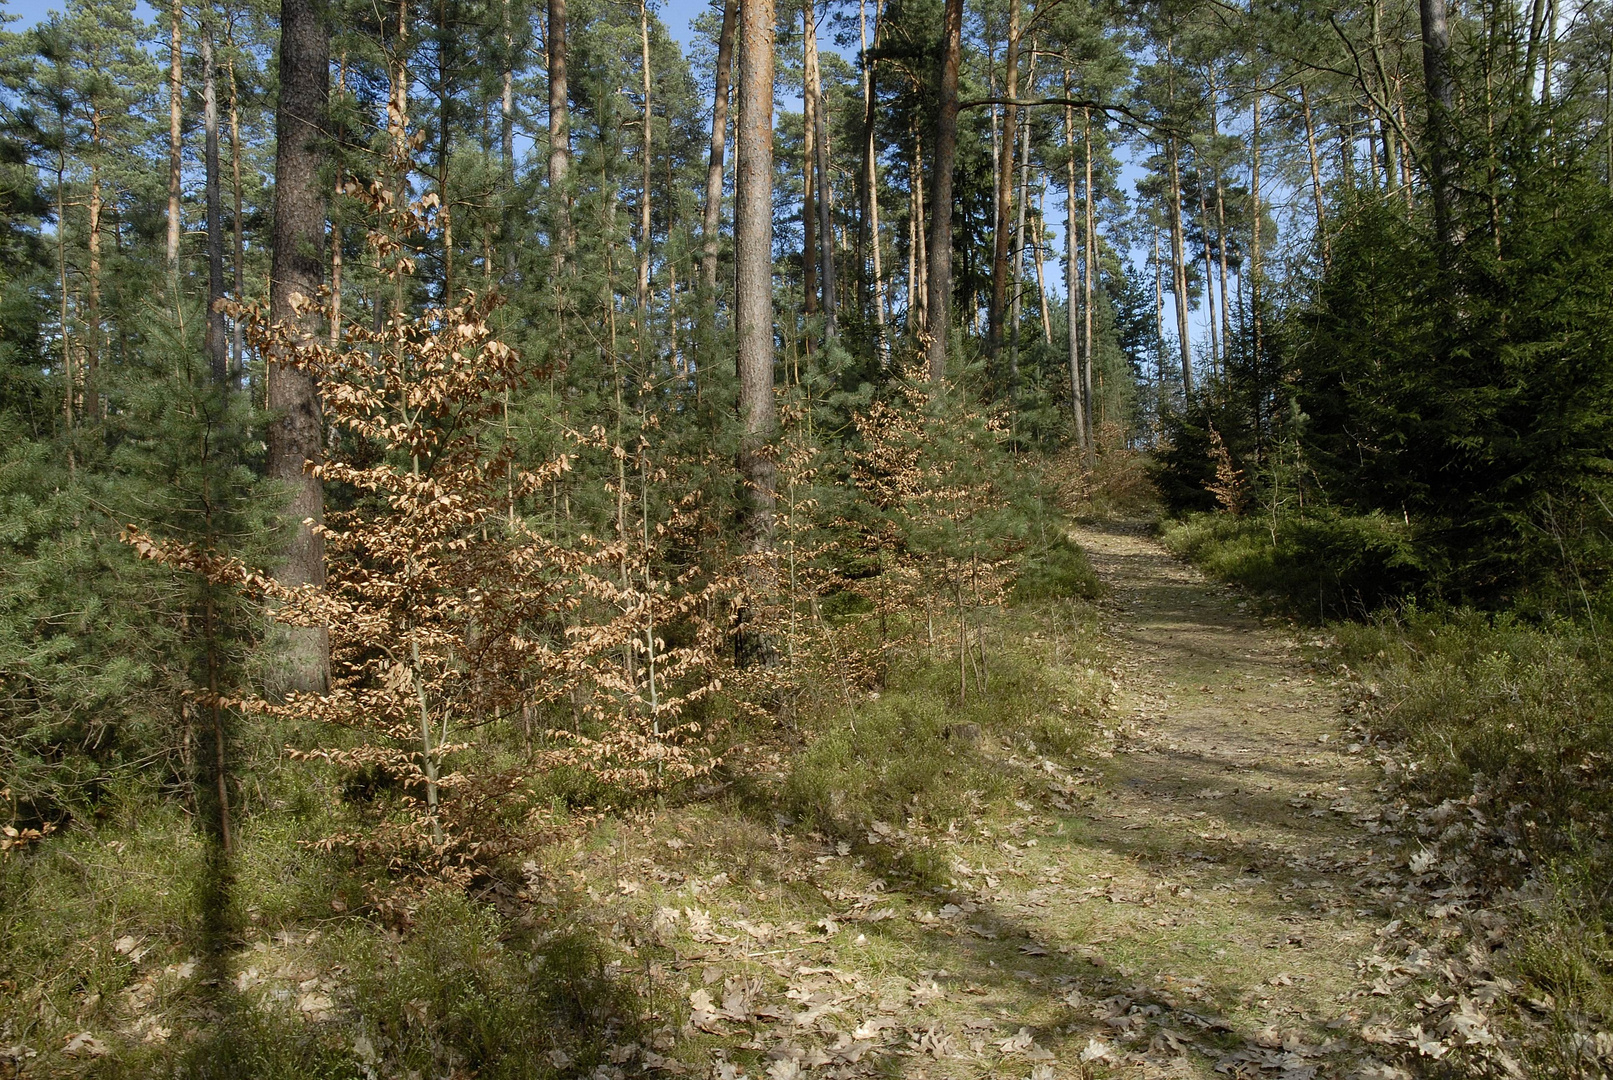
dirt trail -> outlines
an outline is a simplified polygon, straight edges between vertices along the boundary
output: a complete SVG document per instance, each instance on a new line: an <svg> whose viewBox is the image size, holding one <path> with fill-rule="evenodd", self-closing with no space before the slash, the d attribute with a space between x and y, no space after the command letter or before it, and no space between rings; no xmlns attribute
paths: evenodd
<svg viewBox="0 0 1613 1080"><path fill-rule="evenodd" d="M1293 635L1262 624L1233 595L1174 558L1140 528L1109 523L1081 526L1075 533L1107 588L1105 630L1121 672L1110 720L1115 753L1100 764L1084 841L1125 855L1135 881L1168 876L1174 900L1191 889L1196 901L1163 912L1150 939L1115 944L1137 968L1169 966L1178 980L1220 1003L1223 1018L1254 1044L1240 1060L1218 1062L1268 1076L1344 1075L1360 1060L1338 1036L1356 1031L1361 1021L1359 964L1386 918L1364 894L1361 879L1394 861L1398 839L1372 821L1374 775L1351 737L1339 694L1301 661Z"/></svg>
<svg viewBox="0 0 1613 1080"><path fill-rule="evenodd" d="M1395 898L1381 884L1407 853L1373 807L1373 774L1353 740L1339 691L1308 669L1292 636L1245 613L1236 598L1172 558L1140 528L1097 523L1075 532L1107 587L1097 630L1083 623L1081 648L1065 651L1071 629L1050 619L1029 643L1053 666L1089 664L1096 632L1113 687L1095 720L1100 737L1074 757L1053 757L1023 738L984 737L978 749L1013 778L1019 797L987 806L966 828L924 831L914 823L871 823L866 847L815 836L768 834L716 815L672 838L648 828L642 840L620 832L597 849L615 867L634 866L655 887L622 886L674 955L663 971L667 992L688 1001L688 1021L662 1030L654 1044L684 1061L645 1057L660 1067L725 1078L1095 1078L1390 1078L1408 1075L1377 1063L1357 1035L1389 1001L1370 964ZM867 853L910 846L942 861L951 883L926 887L916 877L886 884ZM734 862L710 877L724 854L761 848L772 865ZM682 868L666 866L667 847L677 846Z"/></svg>

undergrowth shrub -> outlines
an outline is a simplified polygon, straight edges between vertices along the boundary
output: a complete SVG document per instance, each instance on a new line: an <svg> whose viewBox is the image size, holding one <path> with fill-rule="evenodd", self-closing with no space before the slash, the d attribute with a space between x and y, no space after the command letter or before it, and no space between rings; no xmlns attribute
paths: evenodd
<svg viewBox="0 0 1613 1080"><path fill-rule="evenodd" d="M1507 841L1537 860L1563 853L1570 835L1601 838L1581 854L1606 862L1605 838L1613 821L1613 691L1596 641L1567 625L1531 626L1510 615L1490 616L1467 609L1444 615L1412 610L1392 622L1340 625L1337 629L1347 657L1370 665L1373 683L1369 720L1380 732L1405 742L1413 759L1415 786L1432 799L1478 797L1507 818Z"/></svg>
<svg viewBox="0 0 1613 1080"><path fill-rule="evenodd" d="M1342 617L1365 617L1383 606L1423 592L1430 580L1428 565L1410 526L1381 513L1355 514L1322 510L1302 516L1288 515L1273 519L1201 513L1164 523L1161 538L1174 553L1191 559L1212 575L1278 597L1295 616L1319 621Z"/></svg>
<svg viewBox="0 0 1613 1080"><path fill-rule="evenodd" d="M1531 997L1552 1007L1550 1027L1532 1033L1525 1044L1534 1075L1601 1076L1600 1065L1585 1056L1586 1031L1613 1021L1613 899L1606 886L1613 872L1613 688L1597 634L1568 623L1528 624L1511 615L1490 615L1469 610L1435 614L1413 608L1398 618L1336 627L1345 663L1362 671L1366 722L1379 734L1402 743L1404 766L1390 762L1401 793L1419 812L1423 842L1445 877L1478 887L1479 901L1516 921L1510 936L1499 943L1509 970L1528 984Z"/></svg>
<svg viewBox="0 0 1613 1080"><path fill-rule="evenodd" d="M358 1017L353 1027L362 1032L383 1075L467 1073L490 1080L590 1073L634 1021L637 1003L625 983L607 970L604 958L588 938L563 929L528 942L516 942L498 914L456 890L438 888L427 892L406 933L395 943L366 929L355 931L340 948L355 974L351 1004Z"/></svg>
<svg viewBox="0 0 1613 1080"><path fill-rule="evenodd" d="M1083 744L1090 730L1073 705L1097 698L1096 683L1048 663L1045 653L1003 644L1006 635L987 631L994 644L984 676L990 693L971 695L959 706L956 657L947 658L944 648L932 656L919 655L895 667L882 693L846 713L836 711L818 719L784 784L783 801L806 824L830 834L859 838L876 822L897 825L910 821L939 829L975 818L982 806L1013 795L1015 781L998 759L1002 743L1033 746L1045 753L1070 753Z"/></svg>
<svg viewBox="0 0 1613 1080"><path fill-rule="evenodd" d="M1022 559L1010 595L1014 603L1061 599L1096 599L1101 593L1101 584L1083 549L1067 537L1060 535L1047 544L1028 550Z"/></svg>

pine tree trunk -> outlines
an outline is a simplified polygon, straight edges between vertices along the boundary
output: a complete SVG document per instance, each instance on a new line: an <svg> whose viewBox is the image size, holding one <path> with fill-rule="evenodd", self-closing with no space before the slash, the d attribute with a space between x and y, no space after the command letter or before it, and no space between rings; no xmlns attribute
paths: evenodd
<svg viewBox="0 0 1613 1080"><path fill-rule="evenodd" d="M1007 102L1004 107L1002 136L998 153L993 252L991 272L991 292L988 310L988 356L995 358L1001 347L1009 284L1009 242L1014 199L1013 192L1014 151L1018 140L1018 68L1020 45L1020 0L1009 0L1008 36L1004 79Z"/></svg>
<svg viewBox="0 0 1613 1080"><path fill-rule="evenodd" d="M862 229L871 244L872 272L871 299L877 334L876 347L883 367L888 365L888 345L884 333L887 321L885 284L883 279L881 234L879 220L879 181L878 162L875 144L875 103L874 66L869 54L869 42L866 26L865 0L859 0L859 19L863 64L864 121ZM873 44L877 49L882 21L882 0L876 0ZM865 267L866 263L860 253L859 266Z"/></svg>
<svg viewBox="0 0 1613 1080"><path fill-rule="evenodd" d="M947 375L947 349L950 321L953 196L953 173L956 151L959 104L958 94L963 8L962 0L946 0L937 112L928 251L927 353L929 379L935 383L945 382Z"/></svg>
<svg viewBox="0 0 1613 1080"><path fill-rule="evenodd" d="M704 296L714 302L717 291L720 223L733 44L738 0L724 0L722 24L718 42L710 152L706 181L702 236L701 286Z"/></svg>
<svg viewBox="0 0 1613 1080"><path fill-rule="evenodd" d="M1173 273L1174 303L1178 333L1184 392L1189 397L1193 391L1193 380L1191 360L1191 344L1189 336L1186 262L1181 203L1180 167L1177 147L1174 137L1167 137L1167 151L1170 183L1168 211L1171 237Z"/></svg>
<svg viewBox="0 0 1613 1080"><path fill-rule="evenodd" d="M343 229L341 200L344 190L342 132L332 131L332 140L335 144L335 181L330 210L331 269L330 306L328 333L329 346L334 349L339 345L342 328ZM347 55L344 50L338 62L337 96L345 94L346 86Z"/></svg>
<svg viewBox="0 0 1613 1080"><path fill-rule="evenodd" d="M83 336L85 362L82 415L95 422L101 416L98 378L102 336L101 322L99 317L101 272L101 218L103 206L99 160L100 154L100 118L97 113L92 119L92 145L96 163L92 164L88 208L87 266L86 283L87 294L85 312L86 331Z"/></svg>
<svg viewBox="0 0 1613 1080"><path fill-rule="evenodd" d="M918 314L920 307L919 301L922 291L918 286L918 254L920 239L917 189L919 172L915 158L909 162L909 180L907 226L907 263L905 280L907 295L907 327L910 334L915 333L920 325Z"/></svg>
<svg viewBox="0 0 1613 1080"><path fill-rule="evenodd" d="M1226 236L1226 217L1223 178L1218 156L1213 159L1214 186L1216 217L1216 245L1218 253L1218 264L1223 356L1230 350L1233 337L1231 326L1231 306L1229 302L1228 279L1229 275ZM1212 94L1209 113L1212 154L1215 154L1215 143L1218 137L1217 108Z"/></svg>
<svg viewBox="0 0 1613 1080"><path fill-rule="evenodd" d="M1219 372L1221 356L1219 330L1216 315L1214 264L1207 196L1203 181L1202 159L1201 155L1198 194L1201 232L1204 238L1204 256L1205 276L1204 283L1208 330L1210 335L1211 353L1210 357L1212 372Z"/></svg>
<svg viewBox="0 0 1613 1080"><path fill-rule="evenodd" d="M1454 103L1454 92L1450 64L1450 36L1446 0L1419 0L1427 110L1427 138L1431 193L1435 220L1436 237L1447 266L1456 237L1453 228L1453 183L1451 175L1451 147L1450 119Z"/></svg>
<svg viewBox="0 0 1613 1080"><path fill-rule="evenodd" d="M312 0L281 0L280 96L277 112L270 302L270 319L306 341L319 333L318 315L296 311L297 299L317 300L323 276L326 199L320 175L329 88L329 37ZM268 473L292 493L285 512L297 525L277 577L284 585L324 585L323 540L315 528L323 522L322 489L307 467L321 459L321 407L314 378L270 356L267 371L267 406L273 415L268 428ZM328 685L328 635L323 628L289 627L286 655L271 692L300 691L323 692Z"/></svg>
<svg viewBox="0 0 1613 1080"><path fill-rule="evenodd" d="M806 71L804 94L811 99L811 122L814 128L812 167L817 177L818 253L826 341L836 337L838 300L834 245L832 189L829 182L830 132L820 74L815 19L814 0L804 0L804 58Z"/></svg>
<svg viewBox="0 0 1613 1080"><path fill-rule="evenodd" d="M736 275L735 315L741 432L738 466L745 489L745 535L748 547L755 555L770 552L773 541L776 470L765 450L777 427L774 379L772 222L774 51L775 11L773 0L745 0L739 11L739 116L736 128L736 208L735 219Z"/></svg>
<svg viewBox="0 0 1613 1080"><path fill-rule="evenodd" d="M64 150L59 153L56 171L56 218L58 225L56 232L60 306L59 310L63 381L63 412L64 434L68 439L68 459L70 476L73 470L74 456L71 439L75 424L75 407L76 381L72 351L72 337L70 325L68 275L66 252L65 180L66 160Z"/></svg>
<svg viewBox="0 0 1613 1080"><path fill-rule="evenodd" d="M1326 219L1323 189L1313 116L1306 85L1301 81L1299 86L1304 120L1316 218L1317 241L1321 249L1324 269L1330 264L1330 244L1326 231Z"/></svg>
<svg viewBox="0 0 1613 1080"><path fill-rule="evenodd" d="M649 355L649 347L647 342L651 276L651 188L653 143L652 74L647 6L647 0L640 0L642 89L643 96L639 233L636 293L640 355Z"/></svg>
<svg viewBox="0 0 1613 1080"><path fill-rule="evenodd" d="M1263 278L1262 259L1262 228L1263 208L1261 200L1261 162L1260 151L1262 94L1257 91L1253 101L1251 132L1251 211L1252 219L1250 261L1250 291L1251 323L1253 330L1253 352L1257 362L1263 351L1263 334L1260 291Z"/></svg>
<svg viewBox="0 0 1613 1080"><path fill-rule="evenodd" d="M803 336L803 352L809 356L814 352L810 321L819 310L818 291L818 244L817 181L815 164L818 127L815 114L816 98L809 92L810 78L806 76L806 52L803 47L803 95L802 99L803 135L801 165L803 199L801 213L803 242L801 253L803 300L803 311L809 324ZM805 41L805 27L809 22L812 0L803 0L803 41Z"/></svg>
<svg viewBox="0 0 1613 1080"><path fill-rule="evenodd" d="M1041 325L1044 333L1044 343L1050 347L1053 341L1044 262L1044 251L1046 243L1045 228L1045 183L1039 187L1039 205L1038 216L1034 224L1033 254L1036 272Z"/></svg>
<svg viewBox="0 0 1613 1080"><path fill-rule="evenodd" d="M242 225L243 213L243 191L241 175L241 131L237 85L233 63L234 36L232 22L228 28L228 42L231 52L226 61L229 100L232 166L232 259L233 293L237 301L244 301L244 238ZM244 370L244 345L242 319L232 319L232 380L237 387L241 384Z"/></svg>
<svg viewBox="0 0 1613 1080"><path fill-rule="evenodd" d="M548 127L549 143L548 176L551 195L555 198L556 227L560 235L555 238L557 248L563 252L569 251L571 244L571 225L566 187L570 161L569 104L567 80L567 15L566 0L547 0L548 21L545 45L547 54L548 80Z"/></svg>
<svg viewBox="0 0 1613 1080"><path fill-rule="evenodd" d="M1077 249L1077 179L1073 109L1067 104L1064 108L1064 129L1066 154L1066 284L1068 359L1073 412L1078 445L1085 454L1090 446L1087 410L1080 361L1080 326L1077 315L1080 305L1079 256ZM1069 97L1069 73L1066 68L1065 77L1066 96Z"/></svg>
<svg viewBox="0 0 1613 1080"><path fill-rule="evenodd" d="M910 304L918 313L917 329L921 330L928 325L929 282L928 233L926 214L927 203L923 180L923 158L921 137L915 128L914 135L914 154L911 166L912 218L915 223L917 262L917 285L916 300L910 297Z"/></svg>
<svg viewBox="0 0 1613 1080"><path fill-rule="evenodd" d="M503 249L504 274L505 280L513 280L516 269L516 239L514 233L513 203L515 187L514 134L515 107L514 70L516 58L511 19L510 0L502 0L502 19L504 54L501 67L500 128L501 173L504 189L499 230L500 243Z"/></svg>
<svg viewBox="0 0 1613 1080"><path fill-rule="evenodd" d="M169 162L166 259L170 275L177 281L177 258L182 227L181 216L182 86L182 25L183 15L182 0L173 0L171 8L170 36L169 97Z"/></svg>
<svg viewBox="0 0 1613 1080"><path fill-rule="evenodd" d="M202 18L200 29L200 56L203 72L204 162L207 264L209 285L206 318L206 347L211 363L212 377L220 384L227 384L229 376L229 345L224 312L218 308L225 297L223 258L223 237L220 165L219 124L211 15L209 11Z"/></svg>
<svg viewBox="0 0 1613 1080"><path fill-rule="evenodd" d="M1099 272L1092 161L1090 109L1083 109L1084 177L1084 225L1083 234L1085 258L1085 272L1083 276L1083 361L1084 399L1086 403L1089 447L1096 451L1099 428L1098 401L1094 389L1094 362L1093 314L1094 292Z"/></svg>
<svg viewBox="0 0 1613 1080"><path fill-rule="evenodd" d="M1163 407L1163 397L1167 376L1164 345L1165 335L1163 269L1160 251L1159 231L1156 226L1152 231L1154 272L1156 300L1156 360L1160 399L1158 407Z"/></svg>
<svg viewBox="0 0 1613 1080"><path fill-rule="evenodd" d="M1016 400L1019 377L1019 340L1023 291L1020 285L1023 272L1027 211L1029 196L1031 126L1028 121L1024 126L1023 139L1020 156L1021 175L1013 237L1009 287L1011 291L1009 324L1010 348L1008 371L1008 392L1010 405ZM1036 57L1033 46L1028 82L1034 86Z"/></svg>

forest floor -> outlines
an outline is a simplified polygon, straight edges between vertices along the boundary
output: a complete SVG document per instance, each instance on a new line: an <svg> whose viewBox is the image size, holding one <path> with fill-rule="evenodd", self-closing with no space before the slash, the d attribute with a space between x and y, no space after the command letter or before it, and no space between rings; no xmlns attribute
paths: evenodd
<svg viewBox="0 0 1613 1080"><path fill-rule="evenodd" d="M1303 643L1167 553L1141 524L1090 523L1075 532L1106 588L1089 631L1110 680L1090 748L1068 757L986 734L978 748L1026 782L964 829L924 837L911 824L876 822L857 845L773 831L770 865L704 880L668 867L666 821L645 824L642 838L613 837L608 857L662 883L642 909L674 959L652 973L688 1012L652 1037L648 1061L676 1071L789 1080L797 1076L1014 1077L1401 1077L1410 1075L1371 1056L1374 1025L1389 1033L1390 991L1375 974L1395 968L1376 952L1395 931L1393 882L1408 853L1373 808L1376 772L1351 729L1342 689L1303 661ZM928 888L896 873L891 885L873 875L880 864L898 865L903 844L942 851L951 880ZM733 852L748 845L716 819L691 829L687 818L677 830L700 846ZM1053 666L1064 662L1051 636L1038 631ZM630 874L620 887L636 894L641 882Z"/></svg>
<svg viewBox="0 0 1613 1080"><path fill-rule="evenodd" d="M889 685L809 737L785 727L694 800L599 814L536 851L521 875L404 915L384 936L359 896L329 902L323 877L304 886L318 902L273 913L274 875L241 882L250 923L209 988L290 1017L369 1076L390 1075L387 1059L405 1039L428 1039L437 1075L457 1075L454 1010L483 1009L488 1054L517 1038L536 1039L555 1075L610 1080L645 1074L737 1080L1139 1077L1394 1080L1464 1044L1495 1045L1476 1007L1506 993L1445 911L1462 907L1403 829L1417 818L1387 794L1379 748L1351 720L1361 688L1306 662L1313 645L1168 554L1141 523L1095 522L1074 529L1104 587L1100 599L1044 601L1005 609L985 631L997 650L961 707L943 664L929 689ZM116 996L41 1002L32 1075L75 1075L102 1054L126 1059L127 1075L220 1016L169 917L159 908L135 920L114 910L105 944L79 943L127 971ZM511 972L561 1010L544 1020L496 1011L505 984L479 983L475 963ZM121 842L86 834L71 852L123 865L172 840L159 822ZM499 911L499 931L464 906ZM51 1052L47 1029L72 1036Z"/></svg>

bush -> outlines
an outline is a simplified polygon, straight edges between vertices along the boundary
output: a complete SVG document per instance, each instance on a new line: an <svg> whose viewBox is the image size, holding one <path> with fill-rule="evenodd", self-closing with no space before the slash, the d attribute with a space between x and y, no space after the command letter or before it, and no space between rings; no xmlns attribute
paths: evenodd
<svg viewBox="0 0 1613 1080"><path fill-rule="evenodd" d="M1344 660L1362 670L1368 726L1403 746L1391 771L1420 819L1419 831L1445 877L1477 892L1480 904L1515 920L1498 956L1531 999L1554 1003L1554 1024L1524 1033L1529 1075L1605 1076L1584 1060L1587 1033L1613 1019L1613 903L1606 885L1613 872L1613 685L1595 637L1564 623L1536 625L1468 610L1436 615L1411 609L1399 620L1338 627Z"/></svg>
<svg viewBox="0 0 1613 1080"><path fill-rule="evenodd" d="M1296 616L1323 621L1330 618L1366 616L1383 606L1427 591L1431 577L1412 527L1381 513L1352 514L1327 511L1276 520L1198 513L1162 526L1162 539L1173 552L1192 559L1211 574L1279 597Z"/></svg>
<svg viewBox="0 0 1613 1080"><path fill-rule="evenodd" d="M1059 599L1096 599L1101 593L1101 585L1084 551L1068 537L1061 536L1044 546L1025 552L1010 597L1014 603Z"/></svg>

